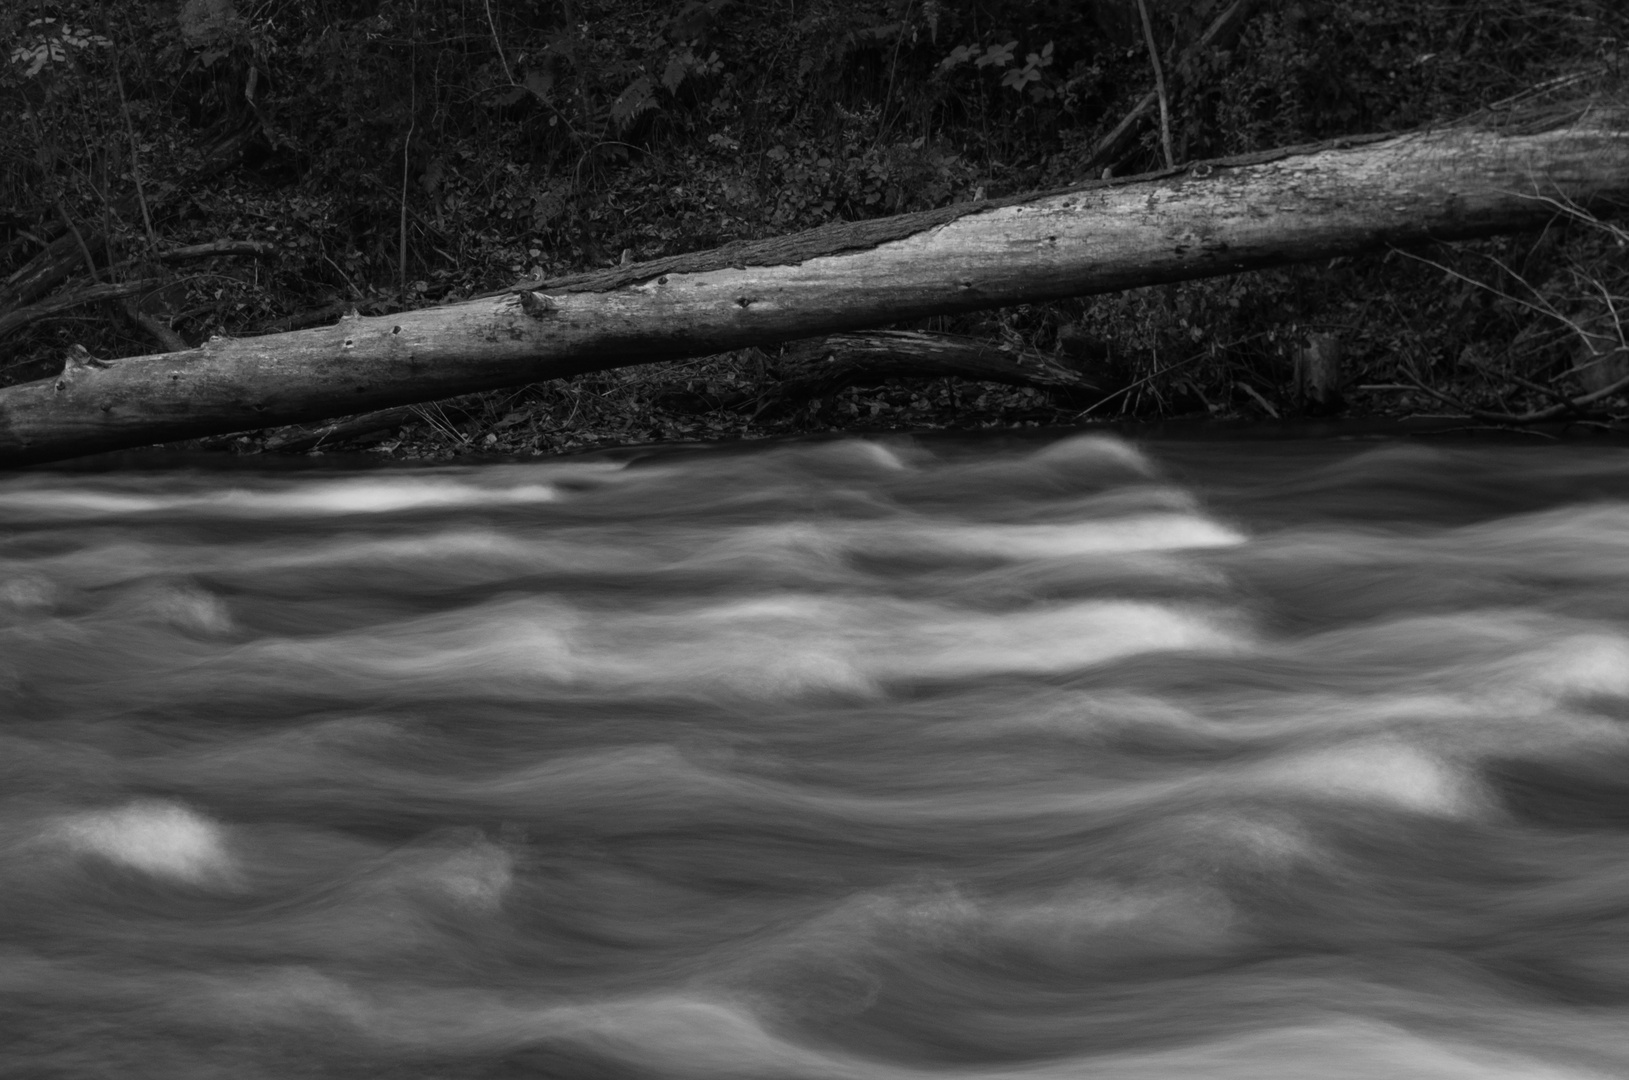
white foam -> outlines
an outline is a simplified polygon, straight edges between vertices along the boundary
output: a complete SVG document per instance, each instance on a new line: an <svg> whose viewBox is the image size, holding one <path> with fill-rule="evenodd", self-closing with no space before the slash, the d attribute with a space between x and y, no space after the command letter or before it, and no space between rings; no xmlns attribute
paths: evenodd
<svg viewBox="0 0 1629 1080"><path fill-rule="evenodd" d="M1081 463L1097 465L1108 464L1129 470L1141 476L1148 476L1156 472L1151 459L1124 440L1100 435L1079 435L1053 442L1032 455L1030 461L1052 465Z"/></svg>
<svg viewBox="0 0 1629 1080"><path fill-rule="evenodd" d="M39 613L48 612L56 605L57 591L55 584L47 578L30 575L15 575L0 581L0 606L24 613Z"/></svg>
<svg viewBox="0 0 1629 1080"><path fill-rule="evenodd" d="M1279 822L1244 817L1222 816L1211 822L1213 843L1220 842L1227 857L1244 859L1262 868L1282 868L1291 864L1322 858L1322 850L1302 829Z"/></svg>
<svg viewBox="0 0 1629 1080"><path fill-rule="evenodd" d="M402 510L554 502L559 496L554 486L545 484L522 484L506 487L477 485L458 481L392 477L356 479L309 484L279 492L229 491L220 498L223 504L266 512L335 513L388 513Z"/></svg>
<svg viewBox="0 0 1629 1080"><path fill-rule="evenodd" d="M0 507L13 511L69 516L120 516L158 512L228 510L235 514L268 515L290 514L374 514L416 509L439 509L487 505L518 505L555 502L561 495L555 484L531 480L511 484L477 483L455 477L377 473L358 477L254 488L244 487L153 495L84 488L15 491L0 494Z"/></svg>
<svg viewBox="0 0 1629 1080"><path fill-rule="evenodd" d="M845 439L801 452L816 460L860 466L871 466L887 472L904 471L910 467L896 449L870 439Z"/></svg>
<svg viewBox="0 0 1629 1080"><path fill-rule="evenodd" d="M937 604L786 592L686 610L671 606L594 618L566 604L500 599L480 610L410 620L383 631L256 643L241 654L285 669L291 664L308 665L313 679L332 679L346 670L389 681L398 692L413 684L480 682L483 692L522 692L540 683L635 690L680 686L776 696L824 690L870 693L887 681L1069 671L1139 654L1167 651L1234 653L1254 647L1236 616L1197 606L1129 601L1092 601L998 614L964 611Z"/></svg>
<svg viewBox="0 0 1629 1080"><path fill-rule="evenodd" d="M234 868L221 826L179 803L142 799L115 809L82 812L59 819L47 835L73 852L104 858L119 865L157 876L201 884L228 878Z"/></svg>
<svg viewBox="0 0 1629 1080"><path fill-rule="evenodd" d="M1256 771L1252 783L1340 800L1381 803L1421 813L1456 816L1472 813L1479 804L1478 793L1469 778L1445 762L1413 746L1398 742L1384 741L1341 746L1274 761Z"/></svg>
<svg viewBox="0 0 1629 1080"><path fill-rule="evenodd" d="M1629 641L1620 635L1605 633L1584 633L1571 635L1541 650L1531 661L1532 680L1538 687L1560 695L1629 695Z"/></svg>
<svg viewBox="0 0 1629 1080"><path fill-rule="evenodd" d="M893 654L883 653L878 658L892 676L965 676L1006 672L1039 673L1066 671L1147 653L1172 651L1237 652L1252 647L1251 637L1234 620L1202 608L1135 601L1090 601L1004 615L974 615L943 619L919 635L916 644L902 639Z"/></svg>
<svg viewBox="0 0 1629 1080"><path fill-rule="evenodd" d="M356 986L309 968L287 967L232 979L207 976L185 1000L186 1009L223 1015L239 1025L331 1028L337 1024L372 1042L398 1048L472 1054L561 1041L607 1054L629 1071L690 1078L800 1077L806 1080L932 1080L952 1073L862 1058L799 1044L773 1032L748 1004L723 996L671 993L571 1004L542 1004L477 990L427 989L410 985ZM1611 1073L1566 1061L1545 1047L1519 1047L1434 1037L1368 1018L1319 1014L1311 1001L1298 1022L1252 1031L1233 1031L1157 1049L1088 1054L1048 1061L954 1069L957 1080L1394 1080L1605 1080Z"/></svg>
<svg viewBox="0 0 1629 1080"><path fill-rule="evenodd" d="M1074 558L1124 553L1185 550L1235 546L1247 541L1246 535L1199 515L1159 513L1105 520L1021 525L948 525L918 528L890 526L886 534L895 544L908 544L929 550L941 549L1020 560L1035 558Z"/></svg>
<svg viewBox="0 0 1629 1080"><path fill-rule="evenodd" d="M1220 891L1203 888L1135 888L1099 883L1061 890L1039 899L1004 900L987 906L983 930L1008 946L1028 950L1050 962L1091 963L1105 955L1146 956L1177 953L1194 956L1226 947L1232 940L1233 906Z"/></svg>
<svg viewBox="0 0 1629 1080"><path fill-rule="evenodd" d="M123 494L118 492L78 489L58 490L13 491L0 496L0 506L11 512L40 512L52 514L91 515L121 515L148 512L173 506L177 500L153 496Z"/></svg>
<svg viewBox="0 0 1629 1080"><path fill-rule="evenodd" d="M500 905L513 880L513 857L504 849L494 844L487 843L456 851L426 870L426 883L459 905L481 910L494 910Z"/></svg>
<svg viewBox="0 0 1629 1080"><path fill-rule="evenodd" d="M1554 1064L1504 1049L1418 1035L1396 1026L1361 1019L1333 1018L1322 1022L1237 1035L1170 1050L1075 1059L1039 1068L979 1074L984 1077L1007 1076L1041 1080L1110 1077L1123 1080L1377 1080L1606 1080L1607 1073L1575 1066Z"/></svg>
<svg viewBox="0 0 1629 1080"><path fill-rule="evenodd" d="M182 587L158 587L144 593L137 602L144 612L173 626L199 634L214 635L227 633L234 629L234 623L226 604L214 595L194 588Z"/></svg>

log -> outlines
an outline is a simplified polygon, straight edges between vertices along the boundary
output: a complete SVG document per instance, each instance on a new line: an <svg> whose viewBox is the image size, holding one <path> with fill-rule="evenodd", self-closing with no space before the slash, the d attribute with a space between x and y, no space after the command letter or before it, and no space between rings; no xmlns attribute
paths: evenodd
<svg viewBox="0 0 1629 1080"><path fill-rule="evenodd" d="M417 418L419 414L412 406L377 411L332 422L310 430L296 430L275 436L267 441L264 450L283 453L305 452L325 445L338 445L363 436L391 430Z"/></svg>
<svg viewBox="0 0 1629 1080"><path fill-rule="evenodd" d="M830 396L852 385L875 385L887 379L959 378L1062 391L1081 397L1101 398L1106 383L1035 349L995 345L976 338L950 334L897 331L874 331L833 335L794 344L782 359L781 380L758 401L757 416L809 399Z"/></svg>
<svg viewBox="0 0 1629 1080"><path fill-rule="evenodd" d="M139 357L0 390L0 464L14 465L159 442L312 420L664 359L699 355L922 318L1216 275L1387 248L1536 228L1553 216L1555 199L1606 215L1629 201L1629 107L1583 104L1398 135L1378 135L1202 163L1147 175L849 224L520 287L503 295L258 338L216 339L184 352Z"/></svg>

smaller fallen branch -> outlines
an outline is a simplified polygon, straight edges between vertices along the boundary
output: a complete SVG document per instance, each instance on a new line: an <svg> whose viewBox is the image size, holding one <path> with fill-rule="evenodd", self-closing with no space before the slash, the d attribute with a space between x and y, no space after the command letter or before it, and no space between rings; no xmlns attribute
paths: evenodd
<svg viewBox="0 0 1629 1080"><path fill-rule="evenodd" d="M122 298L163 283L149 277L115 284L101 282L9 310L0 310L0 340L32 323L67 309L103 300ZM140 267L151 270L151 260L174 263L218 256L264 256L276 249L271 243L247 240L220 240L162 250L118 263L110 272L126 271ZM93 277L99 277L90 255L89 242L69 223L65 239L74 245L76 258L89 268ZM177 351L191 347L166 326L160 334L153 326L138 322L139 327L163 346L164 351Z"/></svg>
<svg viewBox="0 0 1629 1080"><path fill-rule="evenodd" d="M154 316L142 311L135 300L127 297L119 301L120 312L127 321L157 343L167 352L180 352L192 347L181 335L165 322Z"/></svg>
<svg viewBox="0 0 1629 1080"><path fill-rule="evenodd" d="M782 357L782 381L758 400L757 416L781 410L799 402L833 395L850 386L878 384L889 379L933 379L951 377L1062 391L1078 396L1100 397L1105 391L1102 382L1050 355L1034 349L994 345L976 338L947 334L901 331L877 331L831 335L794 343Z"/></svg>
<svg viewBox="0 0 1629 1080"><path fill-rule="evenodd" d="M140 279L124 282L95 284L67 293L60 294L26 307L0 313L0 339L32 323L82 305L129 296L161 284L153 279Z"/></svg>
<svg viewBox="0 0 1629 1080"><path fill-rule="evenodd" d="M81 266L86 250L100 250L107 238L99 232L91 232L77 239L70 233L59 235L47 246L0 284L0 312L15 311L39 300L70 277ZM238 125L204 150L201 165L185 180L179 183L161 185L144 199L151 211L156 211L166 207L194 184L234 165L241 159L243 151L258 134L258 129L250 125ZM110 206L111 217L120 218L135 214L139 208L134 197L127 197Z"/></svg>
<svg viewBox="0 0 1629 1080"><path fill-rule="evenodd" d="M268 439L264 446L265 451L287 453L304 452L327 445L336 446L369 435L394 429L419 418L418 406L403 406L376 411L324 424L288 432Z"/></svg>
<svg viewBox="0 0 1629 1080"><path fill-rule="evenodd" d="M179 262L219 256L265 256L276 250L275 245L267 242L248 240L219 240L203 243L174 247L158 251L155 257L166 262Z"/></svg>

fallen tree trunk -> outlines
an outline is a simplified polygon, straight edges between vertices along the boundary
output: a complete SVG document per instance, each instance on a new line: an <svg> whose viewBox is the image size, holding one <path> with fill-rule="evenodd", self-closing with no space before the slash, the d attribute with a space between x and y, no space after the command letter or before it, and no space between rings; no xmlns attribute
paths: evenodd
<svg viewBox="0 0 1629 1080"><path fill-rule="evenodd" d="M1553 199L1596 210L1629 203L1629 107L1577 107L1395 136L1373 136L1187 166L1141 177L821 229L532 285L488 298L259 338L213 340L196 349L68 369L61 377L0 389L0 463L11 464L321 418L669 358L699 355L925 317L1208 276L1384 248L1537 227L1553 216Z"/></svg>

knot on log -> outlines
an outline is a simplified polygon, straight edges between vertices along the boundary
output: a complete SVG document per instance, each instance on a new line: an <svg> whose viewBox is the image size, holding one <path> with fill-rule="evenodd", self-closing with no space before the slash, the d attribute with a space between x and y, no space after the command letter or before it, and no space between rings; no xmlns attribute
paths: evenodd
<svg viewBox="0 0 1629 1080"><path fill-rule="evenodd" d="M63 368L53 387L57 393L62 393L74 384L80 375L87 371L110 368L109 364L94 357L80 344L71 345L65 357Z"/></svg>
<svg viewBox="0 0 1629 1080"><path fill-rule="evenodd" d="M558 304L554 297L538 292L527 290L522 290L517 294L523 311L532 318L541 319L553 316L558 311Z"/></svg>

